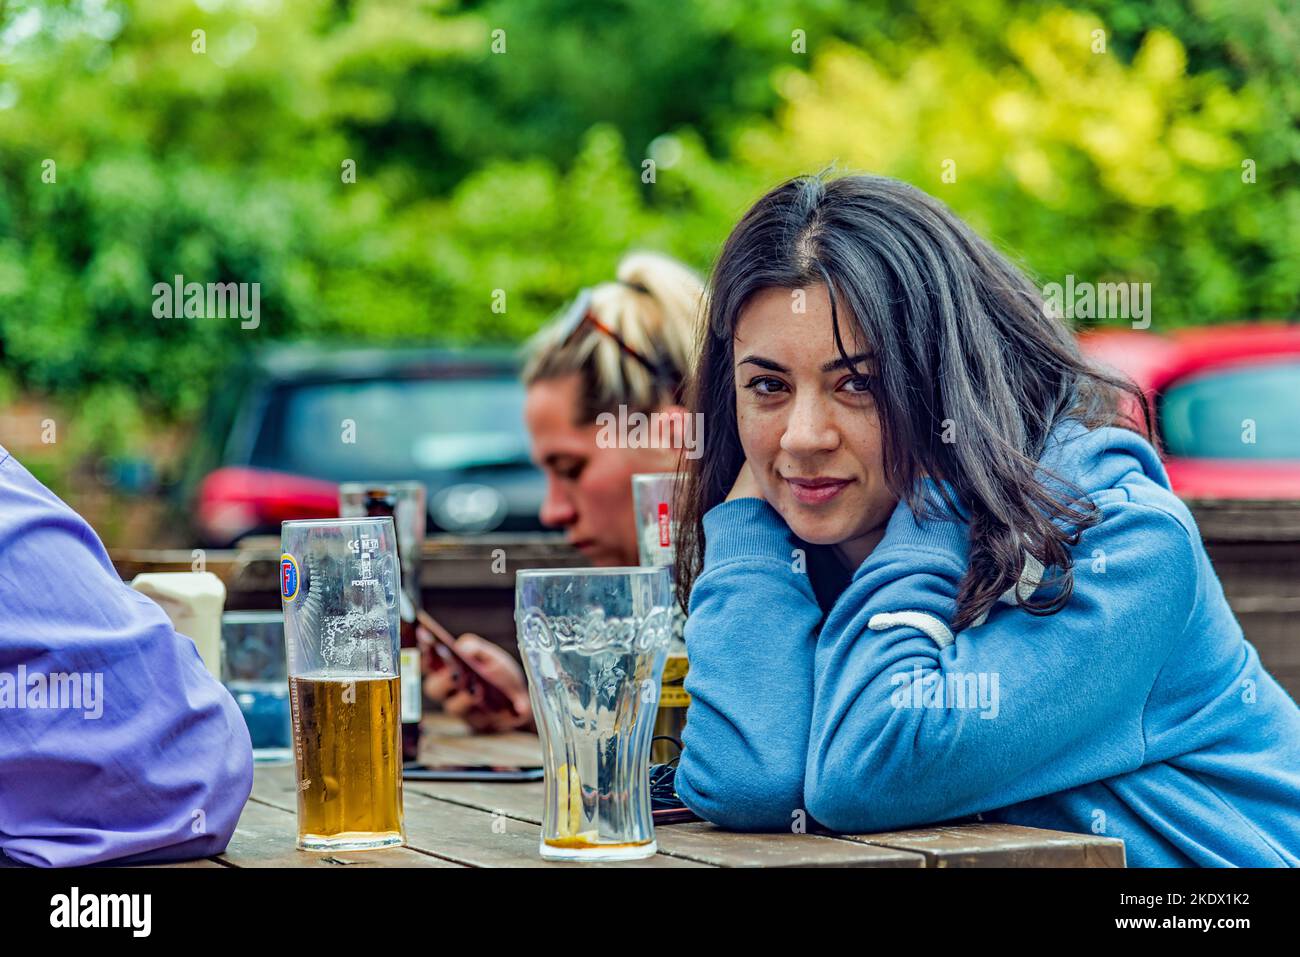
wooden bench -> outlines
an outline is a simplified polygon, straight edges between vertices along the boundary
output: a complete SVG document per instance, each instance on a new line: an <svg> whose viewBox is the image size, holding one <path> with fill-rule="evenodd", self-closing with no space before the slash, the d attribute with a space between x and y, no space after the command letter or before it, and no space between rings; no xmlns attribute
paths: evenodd
<svg viewBox="0 0 1300 957"><path fill-rule="evenodd" d="M1300 700L1300 502L1204 500L1189 502L1208 552L1247 639L1256 647L1266 668L1296 700ZM498 535L471 538L436 536L426 542L420 571L424 607L456 634L473 630L517 655L513 613L514 573L518 568L580 566L587 564L582 555L565 545L557 534ZM251 539L238 551L208 551L203 557L207 569L219 575L228 587L227 609L278 609L279 541L274 538ZM120 551L113 555L119 574L128 580L141 571L190 571L195 558L190 551Z"/></svg>

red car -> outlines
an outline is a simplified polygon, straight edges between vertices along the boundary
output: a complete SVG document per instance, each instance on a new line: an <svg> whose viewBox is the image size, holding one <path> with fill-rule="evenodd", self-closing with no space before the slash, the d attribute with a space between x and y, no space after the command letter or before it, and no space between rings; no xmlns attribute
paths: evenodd
<svg viewBox="0 0 1300 957"><path fill-rule="evenodd" d="M1086 357L1127 375L1153 399L1153 416L1172 489L1183 499L1300 499L1300 325L1253 324L1182 329L1163 336L1135 330L1100 330L1081 333L1078 340Z"/></svg>
<svg viewBox="0 0 1300 957"><path fill-rule="evenodd" d="M249 535L279 535L282 520L337 517L339 482L418 480L427 488L429 531L468 535L488 531L541 532L538 514L545 490L545 478L529 459L529 440L523 419L524 392L513 351L296 346L272 347L232 369L209 407L207 421L191 451L186 482L178 489L178 498L187 504L201 545L226 549Z"/></svg>

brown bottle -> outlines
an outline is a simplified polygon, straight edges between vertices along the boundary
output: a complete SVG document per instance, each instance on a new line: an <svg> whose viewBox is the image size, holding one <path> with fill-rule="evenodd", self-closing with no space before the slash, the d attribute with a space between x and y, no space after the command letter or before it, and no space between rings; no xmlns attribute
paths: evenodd
<svg viewBox="0 0 1300 957"><path fill-rule="evenodd" d="M403 579L399 594L401 705L401 721L403 762L415 762L419 760L423 696L422 687L423 671L416 627L416 607L408 593L415 585ZM365 514L370 517L392 517L396 523L396 500L387 489L381 487L367 490L365 497ZM397 534L398 567L405 568L401 552L401 536Z"/></svg>

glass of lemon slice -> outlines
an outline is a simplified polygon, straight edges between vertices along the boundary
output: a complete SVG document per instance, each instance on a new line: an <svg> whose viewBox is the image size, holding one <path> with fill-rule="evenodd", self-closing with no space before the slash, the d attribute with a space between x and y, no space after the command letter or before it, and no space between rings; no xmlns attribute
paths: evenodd
<svg viewBox="0 0 1300 957"><path fill-rule="evenodd" d="M575 861L625 860L651 856L656 852L649 785L650 745L660 697L664 667L674 631L669 571L663 567L589 569L525 570L517 575L516 618L520 646L542 745L546 782L540 854L545 859Z"/></svg>

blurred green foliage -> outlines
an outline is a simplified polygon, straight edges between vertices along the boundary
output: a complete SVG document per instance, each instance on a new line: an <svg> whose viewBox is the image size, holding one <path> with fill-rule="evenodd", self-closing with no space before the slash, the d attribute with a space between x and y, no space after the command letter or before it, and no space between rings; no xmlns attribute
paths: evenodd
<svg viewBox="0 0 1300 957"><path fill-rule="evenodd" d="M1292 0L1071 0L1063 5L997 0L863 4L849 0L544 2L540 0L208 0L0 2L0 397L20 388L46 392L75 407L82 434L107 451L128 445L155 421L192 420L239 357L271 340L310 337L387 341L496 342L521 340L581 285L609 277L619 255L636 246L663 249L706 271L733 222L762 191L787 175L836 166L900 176L943 199L1043 279L1151 281L1154 328L1297 313L1296 277L1300 270L1300 31ZM245 331L236 320L154 318L152 286L179 273L189 281L261 282L261 326ZM492 311L494 290L505 290L506 312ZM1256 182L1243 182L1244 161L1253 161Z"/></svg>

